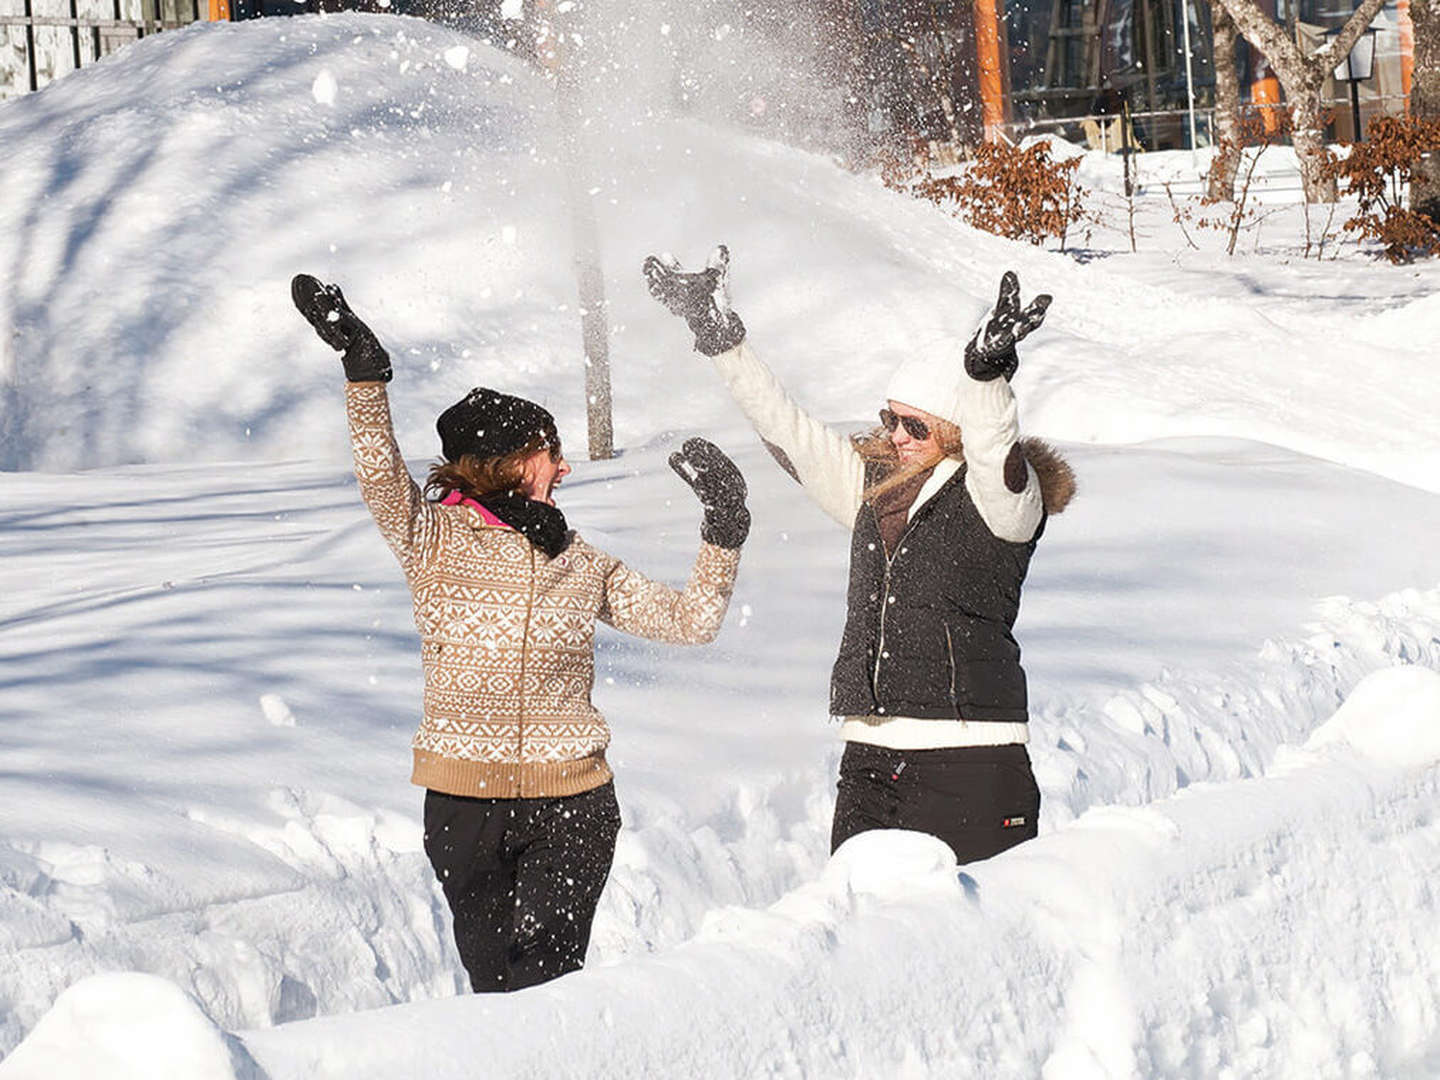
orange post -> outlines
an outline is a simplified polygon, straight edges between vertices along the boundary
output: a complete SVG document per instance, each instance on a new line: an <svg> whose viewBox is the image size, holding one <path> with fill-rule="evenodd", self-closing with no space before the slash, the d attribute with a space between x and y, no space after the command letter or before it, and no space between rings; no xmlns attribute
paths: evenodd
<svg viewBox="0 0 1440 1080"><path fill-rule="evenodd" d="M230 8L228 0L209 0L209 21L230 21Z"/></svg>
<svg viewBox="0 0 1440 1080"><path fill-rule="evenodd" d="M1410 0L1397 0L1397 19L1400 41L1401 81L1405 112L1409 115L1414 59L1414 30L1410 12Z"/></svg>
<svg viewBox="0 0 1440 1080"><path fill-rule="evenodd" d="M1001 67L1000 46L999 9L1004 0L974 0L974 16L979 88L981 97L983 126L986 140L996 139L1005 120L1004 95L1004 74Z"/></svg>
<svg viewBox="0 0 1440 1080"><path fill-rule="evenodd" d="M1266 74L1251 84L1251 103L1260 110L1262 121L1266 134L1274 134L1279 128L1280 124L1277 112L1280 106L1280 88L1278 78L1266 68Z"/></svg>

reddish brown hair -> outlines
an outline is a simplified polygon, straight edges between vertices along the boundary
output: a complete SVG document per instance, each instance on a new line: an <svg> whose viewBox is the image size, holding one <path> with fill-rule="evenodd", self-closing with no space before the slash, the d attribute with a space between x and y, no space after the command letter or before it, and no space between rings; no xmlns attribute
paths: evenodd
<svg viewBox="0 0 1440 1080"><path fill-rule="evenodd" d="M424 488L425 497L440 500L455 490L465 497L478 501L488 495L517 489L523 484L525 463L533 454L547 449L554 461L562 455L560 445L541 434L510 454L486 458L464 453L455 461L441 459L431 466Z"/></svg>

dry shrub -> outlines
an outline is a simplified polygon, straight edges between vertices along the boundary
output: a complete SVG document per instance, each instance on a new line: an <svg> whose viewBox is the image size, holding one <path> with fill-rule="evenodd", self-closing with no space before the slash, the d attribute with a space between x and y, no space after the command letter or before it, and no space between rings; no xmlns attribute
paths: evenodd
<svg viewBox="0 0 1440 1080"><path fill-rule="evenodd" d="M1083 218L1083 201L1088 192L1075 181L1080 160L1058 161L1052 158L1050 145L1038 142L1023 150L1005 142L984 142L975 147L959 175L940 177L905 175L897 169L881 173L887 184L951 209L971 226L1011 239L1022 239L1039 246L1052 237L1059 239L1063 248L1069 227Z"/></svg>
<svg viewBox="0 0 1440 1080"><path fill-rule="evenodd" d="M1251 201L1251 189L1260 160L1268 148L1289 138L1293 127L1289 110L1276 110L1268 115L1258 109L1242 113L1234 139L1217 135L1211 171L1231 171L1231 198L1200 196L1198 211L1176 207L1174 220L1184 229L1187 221L1199 228L1224 232L1227 236L1227 254L1234 255L1240 232L1258 228L1264 216ZM1213 191L1216 187L1207 176L1207 188ZM1194 247L1187 230L1186 238Z"/></svg>
<svg viewBox="0 0 1440 1080"><path fill-rule="evenodd" d="M1384 255L1394 264L1409 263L1418 257L1440 254L1440 220L1405 205L1405 195L1426 156L1440 154L1440 121L1389 115L1370 122L1364 142L1353 144L1347 158L1330 163L1330 172L1345 184L1345 192L1358 197L1359 212L1344 223L1343 228L1384 245Z"/></svg>

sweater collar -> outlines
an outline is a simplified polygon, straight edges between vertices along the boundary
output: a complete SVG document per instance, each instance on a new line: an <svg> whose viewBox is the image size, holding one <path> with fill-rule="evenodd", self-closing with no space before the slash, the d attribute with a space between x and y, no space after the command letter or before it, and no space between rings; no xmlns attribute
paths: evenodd
<svg viewBox="0 0 1440 1080"><path fill-rule="evenodd" d="M961 467L963 463L954 457L945 457L937 464L926 479L910 505L907 514L907 520L912 519L917 511L936 494L940 491Z"/></svg>

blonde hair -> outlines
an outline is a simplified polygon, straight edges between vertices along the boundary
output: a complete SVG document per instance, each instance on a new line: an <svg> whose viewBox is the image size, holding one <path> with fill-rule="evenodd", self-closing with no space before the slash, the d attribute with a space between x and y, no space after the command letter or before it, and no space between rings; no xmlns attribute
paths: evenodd
<svg viewBox="0 0 1440 1080"><path fill-rule="evenodd" d="M903 464L887 430L882 425L852 436L852 443L867 467L867 474L878 477L864 491L862 497L865 502L870 502L907 482L920 473L932 468L948 456L963 461L963 442L959 426L940 418L927 421L936 439L937 449L926 457Z"/></svg>

